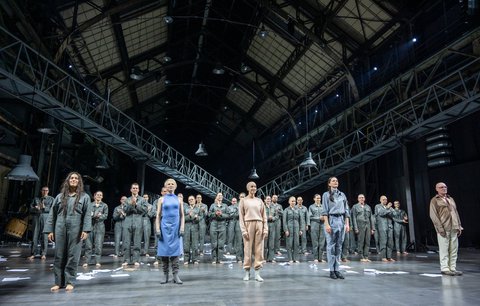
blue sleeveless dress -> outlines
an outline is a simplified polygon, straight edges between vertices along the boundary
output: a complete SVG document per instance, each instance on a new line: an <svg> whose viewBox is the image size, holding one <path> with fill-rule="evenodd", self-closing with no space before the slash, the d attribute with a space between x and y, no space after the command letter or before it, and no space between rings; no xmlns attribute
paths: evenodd
<svg viewBox="0 0 480 306"><path fill-rule="evenodd" d="M173 194L167 194L163 197L161 225L160 226L162 234L162 240L158 240L157 256L163 256L167 257L176 256L180 256L183 252L183 242L182 237L179 236L180 222L180 213L179 200L177 196Z"/></svg>

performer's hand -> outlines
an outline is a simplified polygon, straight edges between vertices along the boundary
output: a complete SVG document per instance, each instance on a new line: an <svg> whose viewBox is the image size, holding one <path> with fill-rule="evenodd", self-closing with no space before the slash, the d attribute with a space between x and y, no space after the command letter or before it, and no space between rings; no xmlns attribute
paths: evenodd
<svg viewBox="0 0 480 306"><path fill-rule="evenodd" d="M52 232L53 233L49 233L48 236L48 240L52 242L54 242L54 233Z"/></svg>
<svg viewBox="0 0 480 306"><path fill-rule="evenodd" d="M156 232L156 236L158 240L162 241L163 239L162 234L160 230L157 230Z"/></svg>
<svg viewBox="0 0 480 306"><path fill-rule="evenodd" d="M374 235L375 230L371 230L371 235Z"/></svg>
<svg viewBox="0 0 480 306"><path fill-rule="evenodd" d="M86 232L82 232L80 238L82 240L86 240L88 237L88 233Z"/></svg>
<svg viewBox="0 0 480 306"><path fill-rule="evenodd" d="M331 226L329 225L325 225L325 229L328 234L331 234L332 233Z"/></svg>
<svg viewBox="0 0 480 306"><path fill-rule="evenodd" d="M182 237L184 236L184 230L181 229L179 232L179 236Z"/></svg>
<svg viewBox="0 0 480 306"><path fill-rule="evenodd" d="M249 241L249 237L248 232L244 232L246 233L242 233L242 235L245 241Z"/></svg>
<svg viewBox="0 0 480 306"><path fill-rule="evenodd" d="M285 231L285 236L288 237L289 237L289 231L287 231L289 230Z"/></svg>
<svg viewBox="0 0 480 306"><path fill-rule="evenodd" d="M462 231L460 228L457 233L457 237L461 236L462 232Z"/></svg>
<svg viewBox="0 0 480 306"><path fill-rule="evenodd" d="M355 233L358 234L359 232L358 228L357 230L356 228Z"/></svg>
<svg viewBox="0 0 480 306"><path fill-rule="evenodd" d="M268 232L263 232L262 237L262 239L266 239L268 236Z"/></svg>
<svg viewBox="0 0 480 306"><path fill-rule="evenodd" d="M299 231L299 236L302 236L303 232L301 231Z"/></svg>
<svg viewBox="0 0 480 306"><path fill-rule="evenodd" d="M350 227L348 223L347 222L345 229L346 233L350 232Z"/></svg>

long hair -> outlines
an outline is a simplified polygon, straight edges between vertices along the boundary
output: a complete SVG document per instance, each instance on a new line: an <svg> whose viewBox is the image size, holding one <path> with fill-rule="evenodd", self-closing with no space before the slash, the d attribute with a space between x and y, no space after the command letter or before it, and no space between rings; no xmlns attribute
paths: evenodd
<svg viewBox="0 0 480 306"><path fill-rule="evenodd" d="M337 178L335 177L330 177L327 182L327 185L329 194L329 198L331 202L334 202L333 192L329 184L330 184L330 183L333 178Z"/></svg>
<svg viewBox="0 0 480 306"><path fill-rule="evenodd" d="M73 210L74 212L84 191L84 187L82 177L78 172L70 172L67 176L67 177L62 184L60 194L61 192L62 198L61 205L65 216L67 213L67 201L69 196L70 190L69 179L70 179L72 175L76 174L78 177L79 181L75 193L76 191L76 197Z"/></svg>

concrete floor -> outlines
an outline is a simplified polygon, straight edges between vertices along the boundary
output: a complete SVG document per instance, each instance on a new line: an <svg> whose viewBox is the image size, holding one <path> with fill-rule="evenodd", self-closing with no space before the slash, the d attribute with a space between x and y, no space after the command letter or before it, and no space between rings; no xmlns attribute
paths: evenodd
<svg viewBox="0 0 480 306"><path fill-rule="evenodd" d="M181 265L179 277L184 281L184 285L169 284L161 285L162 273L159 268L153 266L154 257L144 258L143 264L137 269L130 267L126 269L121 269L121 260L107 255L113 253L110 246L105 246L101 269L105 272L95 272L91 280L78 280L74 292L67 293L63 290L53 294L48 290L53 284L53 274L51 270L53 250L49 250L47 261L38 260L28 261L29 248L25 245L12 245L0 247L0 298L0 305L166 305L180 304L190 305L356 305L480 305L480 252L476 250L460 250L458 268L464 272L464 277L439 276L438 254L417 253L399 257L396 263L380 263L375 255L371 256L372 263L360 263L357 256L352 255L345 268L346 280L332 280L328 277L327 264L323 263L315 264L309 260L311 256L301 256L301 262L290 265L286 263L285 258L277 257L277 263L266 263L261 273L266 282L260 283L253 280L246 282L242 280L243 273L241 264L227 261L217 265L211 264L210 257L207 253L199 265ZM86 269L79 267L78 272L90 274L95 268L91 266ZM422 276L423 273L437 274L437 277ZM374 269L378 272L368 273L363 269ZM381 274L380 272L404 272L396 274Z"/></svg>

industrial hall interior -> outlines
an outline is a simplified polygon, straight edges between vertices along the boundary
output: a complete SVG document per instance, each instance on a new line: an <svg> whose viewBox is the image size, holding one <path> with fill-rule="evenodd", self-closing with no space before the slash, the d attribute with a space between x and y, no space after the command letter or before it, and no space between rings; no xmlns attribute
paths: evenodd
<svg viewBox="0 0 480 306"><path fill-rule="evenodd" d="M317 304L374 305L477 305L480 300L480 227L477 219L480 202L480 45L480 0L15 0L0 0L0 305L36 305L267 305Z"/></svg>

